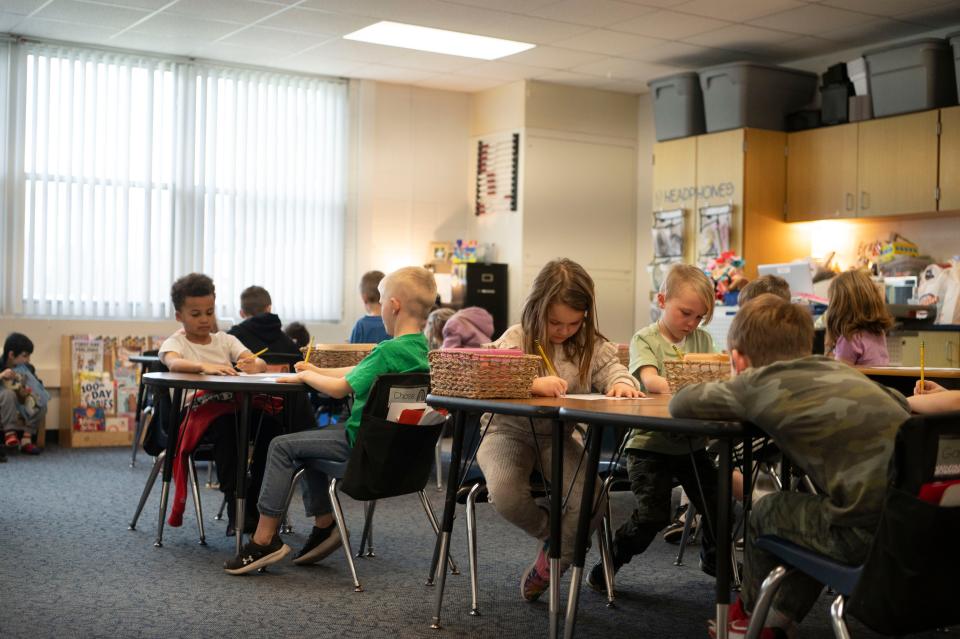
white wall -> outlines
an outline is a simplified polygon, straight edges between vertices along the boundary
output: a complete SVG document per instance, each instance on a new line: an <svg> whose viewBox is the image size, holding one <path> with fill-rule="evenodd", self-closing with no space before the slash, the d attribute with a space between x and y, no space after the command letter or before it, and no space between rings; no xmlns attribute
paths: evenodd
<svg viewBox="0 0 960 639"><path fill-rule="evenodd" d="M650 93L638 96L637 123L637 190L636 253L635 272L636 276L634 321L637 329L650 323L650 306L651 280L646 268L653 258L653 250L651 229L652 221L652 206L653 146L656 140L655 135L652 100Z"/></svg>

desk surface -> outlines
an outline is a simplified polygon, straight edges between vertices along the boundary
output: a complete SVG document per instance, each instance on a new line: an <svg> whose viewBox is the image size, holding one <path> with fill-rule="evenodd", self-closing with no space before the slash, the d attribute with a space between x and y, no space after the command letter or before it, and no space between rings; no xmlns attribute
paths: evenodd
<svg viewBox="0 0 960 639"><path fill-rule="evenodd" d="M274 376L250 375L211 375L187 373L148 373L142 376L144 384L170 388L244 392L256 392L274 394L300 393L308 389L307 385L302 383L277 383ZM287 374L279 374L276 376L287 376Z"/></svg>
<svg viewBox="0 0 960 639"><path fill-rule="evenodd" d="M130 361L140 364L145 364L160 363L160 358L156 355L133 355L129 357Z"/></svg>
<svg viewBox="0 0 960 639"><path fill-rule="evenodd" d="M911 377L919 379L920 375L920 367L894 367L857 367L857 370L870 377L892 376L895 377ZM960 368L925 367L924 372L925 378L930 379L960 379Z"/></svg>

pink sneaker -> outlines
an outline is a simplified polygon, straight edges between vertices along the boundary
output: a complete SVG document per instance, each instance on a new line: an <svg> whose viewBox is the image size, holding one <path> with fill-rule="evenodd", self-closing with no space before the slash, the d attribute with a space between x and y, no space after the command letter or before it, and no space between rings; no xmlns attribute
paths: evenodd
<svg viewBox="0 0 960 639"><path fill-rule="evenodd" d="M550 567L548 555L548 542L544 542L543 546L539 550L536 559L526 570L521 577L520 583L521 591L521 597L528 601L535 601L549 588L550 582Z"/></svg>

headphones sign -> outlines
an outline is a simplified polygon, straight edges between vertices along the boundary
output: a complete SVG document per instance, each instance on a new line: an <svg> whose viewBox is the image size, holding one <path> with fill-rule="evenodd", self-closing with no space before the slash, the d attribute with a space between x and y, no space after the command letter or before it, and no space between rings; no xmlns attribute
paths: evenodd
<svg viewBox="0 0 960 639"><path fill-rule="evenodd" d="M718 184L704 185L698 188L692 186L668 189L658 193L664 203L678 203L687 201L695 198L706 200L719 198L728 199L734 196L736 190L733 182L723 182Z"/></svg>

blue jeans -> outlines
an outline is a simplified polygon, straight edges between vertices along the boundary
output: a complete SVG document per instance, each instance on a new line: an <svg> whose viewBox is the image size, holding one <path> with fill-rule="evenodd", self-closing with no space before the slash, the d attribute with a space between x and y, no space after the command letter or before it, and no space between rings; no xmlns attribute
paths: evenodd
<svg viewBox="0 0 960 639"><path fill-rule="evenodd" d="M300 467L305 469L301 484L305 509L307 517L315 517L333 512L329 494L329 481L328 474L341 475L339 471L350 457L350 449L343 425L333 425L321 430L311 430L279 436L271 441L268 452L262 486L258 502L258 510L263 516L282 517L293 476Z"/></svg>

